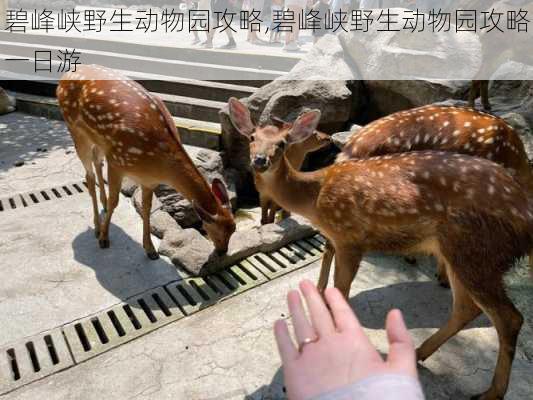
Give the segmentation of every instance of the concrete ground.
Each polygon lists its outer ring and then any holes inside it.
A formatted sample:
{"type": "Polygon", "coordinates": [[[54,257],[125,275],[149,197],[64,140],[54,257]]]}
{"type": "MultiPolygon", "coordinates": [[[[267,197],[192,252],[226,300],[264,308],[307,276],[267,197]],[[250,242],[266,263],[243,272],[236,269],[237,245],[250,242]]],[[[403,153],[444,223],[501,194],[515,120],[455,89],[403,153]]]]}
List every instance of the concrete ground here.
{"type": "MultiPolygon", "coordinates": [[[[4,399],[25,399],[46,398],[50,400],[65,399],[193,399],[197,400],[262,399],[284,399],[280,366],[272,331],[274,320],[288,316],[284,295],[303,278],[317,279],[319,265],[314,265],[271,282],[179,321],[82,364],[6,395],[4,399]]],[[[384,316],[391,305],[404,310],[407,323],[418,344],[446,320],[451,300],[449,291],[440,288],[419,269],[404,265],[399,259],[386,259],[378,257],[363,265],[351,292],[351,303],[375,345],[383,352],[387,350],[385,333],[383,329],[384,316]]],[[[481,319],[456,337],[418,368],[428,400],[467,399],[471,395],[485,389],[490,383],[496,356],[497,342],[495,332],[485,319],[481,319]]],[[[523,400],[532,396],[531,380],[533,365],[519,350],[515,361],[508,400],[523,400]]]]}
{"type": "MultiPolygon", "coordinates": [[[[288,316],[284,295],[303,278],[317,279],[319,264],[315,263],[301,270],[282,277],[178,321],[81,364],[18,389],[1,397],[5,399],[125,399],[136,398],[159,399],[283,399],[281,372],[272,332],[274,320],[288,316]]],[[[182,273],[166,260],[147,261],[141,246],[141,222],[127,199],[122,199],[111,230],[112,249],[100,250],[93,235],[89,197],[85,192],[74,196],[17,210],[0,213],[0,275],[0,346],[94,313],[137,293],[182,278],[182,273]]],[[[386,352],[386,339],[383,325],[386,312],[393,307],[401,309],[418,344],[446,321],[451,303],[450,292],[439,287],[433,278],[434,268],[430,260],[422,259],[418,268],[406,265],[401,258],[374,256],[367,257],[352,288],[351,302],[372,340],[382,352],[386,352]]],[[[0,197],[80,180],[82,172],[63,124],[15,113],[0,117],[0,197]],[[24,161],[24,166],[14,166],[18,161],[24,161]]],[[[419,368],[428,399],[465,399],[490,385],[498,346],[496,334],[486,318],[480,318],[454,338],[419,368]]],[[[528,321],[524,327],[513,368],[512,381],[507,399],[520,400],[532,397],[533,360],[530,323],[533,291],[525,283],[526,270],[523,265],[510,276],[510,292],[528,321]]]]}

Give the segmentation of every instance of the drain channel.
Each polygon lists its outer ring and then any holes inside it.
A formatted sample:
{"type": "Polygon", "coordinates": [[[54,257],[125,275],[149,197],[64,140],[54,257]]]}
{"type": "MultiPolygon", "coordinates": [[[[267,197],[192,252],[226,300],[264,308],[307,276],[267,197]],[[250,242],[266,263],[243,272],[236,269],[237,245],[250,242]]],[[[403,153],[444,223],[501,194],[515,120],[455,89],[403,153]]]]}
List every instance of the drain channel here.
{"type": "Polygon", "coordinates": [[[66,343],[60,328],[49,331],[24,340],[14,344],[3,347],[0,351],[0,393],[5,393],[23,385],[42,378],[69,367],[74,364],[66,343]]]}
{"type": "MultiPolygon", "coordinates": [[[[320,258],[324,249],[325,240],[320,234],[309,238],[296,241],[273,252],[255,254],[230,267],[206,277],[190,278],[168,284],[148,291],[130,298],[124,302],[92,315],[47,332],[0,349],[0,395],[96,356],[157,329],[273,279],[306,266],[320,258]]],[[[79,190],[73,185],[67,187],[74,193],[73,189],[81,193],[84,189],[79,190]]]]}
{"type": "Polygon", "coordinates": [[[75,183],[67,184],[60,186],[51,188],[13,195],[8,197],[0,198],[0,212],[13,211],[48,202],[67,198],[87,191],[86,182],[77,182],[75,183]]]}
{"type": "Polygon", "coordinates": [[[184,314],[164,289],[160,287],[143,294],[129,299],[125,302],[97,314],[64,326],[63,331],[72,351],[76,363],[81,362],[163,326],[184,317],[184,314]]]}

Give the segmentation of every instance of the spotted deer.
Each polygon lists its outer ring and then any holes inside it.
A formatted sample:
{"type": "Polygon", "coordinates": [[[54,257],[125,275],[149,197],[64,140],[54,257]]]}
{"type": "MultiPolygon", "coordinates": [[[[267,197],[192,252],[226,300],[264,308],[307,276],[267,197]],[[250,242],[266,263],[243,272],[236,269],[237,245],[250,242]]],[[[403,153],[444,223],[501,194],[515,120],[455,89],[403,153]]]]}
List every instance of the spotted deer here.
{"type": "MultiPolygon", "coordinates": [[[[529,194],[533,196],[533,176],[524,146],[517,132],[502,119],[494,116],[471,109],[449,106],[426,106],[396,113],[375,121],[364,127],[349,140],[337,158],[337,163],[350,159],[362,159],[376,156],[413,151],[434,150],[458,153],[486,158],[502,165],[515,177],[529,194]]],[[[334,255],[331,246],[326,245],[318,286],[322,292],[326,287],[334,255]]],[[[448,285],[444,265],[438,265],[438,279],[444,287],[448,285]]],[[[533,278],[533,255],[530,255],[530,270],[533,278]]]]}
{"type": "Polygon", "coordinates": [[[425,360],[450,338],[483,312],[489,316],[498,333],[500,346],[494,377],[490,389],[475,398],[486,400],[502,399],[507,390],[517,337],[524,319],[506,294],[503,284],[503,275],[517,259],[533,248],[533,211],[527,194],[513,177],[501,166],[488,160],[457,153],[425,151],[380,156],[359,160],[346,160],[320,170],[306,173],[295,170],[286,159],[287,147],[308,138],[315,130],[320,118],[320,111],[316,110],[301,114],[291,128],[265,132],[263,127],[254,127],[246,118],[245,105],[234,103],[238,131],[250,141],[250,160],[258,186],[283,208],[306,217],[328,240],[334,249],[336,265],[334,280],[335,286],[347,297],[364,253],[376,251],[397,254],[425,253],[433,255],[445,266],[453,294],[453,307],[450,319],[440,330],[424,342],[417,350],[418,360],[425,360]]]}
{"type": "MultiPolygon", "coordinates": [[[[291,164],[296,170],[300,170],[306,158],[307,154],[321,149],[331,144],[331,139],[329,135],[315,130],[315,133],[305,140],[299,143],[296,143],[288,148],[286,154],[287,158],[291,164]]],[[[264,193],[260,192],[261,220],[261,224],[269,224],[275,222],[276,213],[281,209],[275,202],[264,193]]],[[[292,124],[281,119],[274,117],[272,126],[276,131],[276,127],[283,128],[290,128],[292,124]]],[[[231,98],[229,102],[230,112],[230,119],[235,115],[231,111],[235,99],[231,98]]],[[[287,218],[290,214],[286,210],[282,210],[282,218],[287,218]]],[[[266,126],[264,131],[269,131],[266,126]]]]}
{"type": "Polygon", "coordinates": [[[98,66],[82,66],[75,72],[69,72],[62,77],[57,89],[57,96],[62,114],[71,134],[78,155],[86,171],[87,186],[92,199],[95,230],[101,248],[109,247],[109,226],[113,212],[118,204],[122,178],[128,175],[142,187],[143,246],[149,259],[157,259],[158,254],[153,245],[150,234],[150,212],[154,187],[162,183],[167,184],[190,200],[201,219],[205,230],[219,252],[227,251],[229,239],[236,229],[226,189],[221,181],[214,180],[211,187],[193,163],[181,144],[179,134],[171,116],[160,99],[146,91],[141,85],[110,69],[98,66]],[[107,209],[104,219],[100,221],[95,185],[95,171],[102,183],[101,163],[104,158],[107,162],[109,196],[106,202],[104,185],[100,184],[102,203],[107,209]]]}

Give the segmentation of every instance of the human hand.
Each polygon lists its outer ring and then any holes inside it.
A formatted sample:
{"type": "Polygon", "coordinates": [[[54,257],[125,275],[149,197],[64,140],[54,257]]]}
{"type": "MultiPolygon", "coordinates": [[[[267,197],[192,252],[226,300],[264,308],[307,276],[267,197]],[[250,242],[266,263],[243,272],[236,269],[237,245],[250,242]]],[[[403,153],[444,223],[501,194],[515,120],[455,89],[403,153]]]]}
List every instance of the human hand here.
{"type": "Polygon", "coordinates": [[[309,310],[310,322],[306,316],[299,291],[291,291],[288,295],[288,303],[298,346],[292,341],[286,322],[282,320],[276,322],[274,329],[279,351],[282,359],[285,382],[289,399],[294,400],[302,400],[311,398],[357,382],[374,375],[387,374],[404,375],[417,379],[416,358],[413,343],[405,325],[400,311],[394,310],[387,315],[386,327],[389,344],[389,354],[385,362],[369,340],[351,308],[339,291],[334,288],[326,289],[325,296],[329,310],[315,286],[310,281],[306,280],[300,283],[300,289],[303,294],[309,310]]]}

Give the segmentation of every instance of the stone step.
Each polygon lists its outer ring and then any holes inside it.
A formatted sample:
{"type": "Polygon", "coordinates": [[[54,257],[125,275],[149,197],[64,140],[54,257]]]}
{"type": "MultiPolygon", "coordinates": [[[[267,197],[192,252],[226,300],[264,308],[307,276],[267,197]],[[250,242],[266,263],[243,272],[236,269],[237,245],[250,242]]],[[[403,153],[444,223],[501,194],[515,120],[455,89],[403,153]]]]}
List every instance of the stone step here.
{"type": "MultiPolygon", "coordinates": [[[[77,48],[80,53],[80,63],[85,64],[98,64],[119,70],[127,66],[128,70],[137,73],[154,74],[172,77],[176,79],[212,80],[216,81],[223,80],[246,80],[257,81],[272,80],[284,75],[287,71],[258,68],[251,68],[247,66],[236,66],[176,60],[166,58],[152,57],[144,55],[134,55],[77,48]]],[[[46,73],[50,79],[59,79],[63,72],[57,72],[61,64],[57,58],[59,51],[65,51],[65,46],[47,46],[39,44],[16,43],[9,41],[0,41],[0,46],[2,53],[0,57],[0,69],[15,73],[31,74],[35,72],[35,50],[52,52],[51,71],[46,73]],[[3,61],[10,58],[20,58],[20,61],[3,61]]],[[[42,63],[38,65],[43,67],[42,63]]]]}
{"type": "Polygon", "coordinates": [[[47,34],[25,33],[12,33],[0,31],[0,41],[30,45],[34,47],[49,46],[72,49],[105,52],[117,53],[117,48],[122,55],[149,57],[178,61],[233,67],[244,67],[261,70],[272,70],[288,72],[297,64],[300,59],[299,55],[289,54],[262,54],[235,50],[205,49],[180,47],[178,43],[171,43],[171,45],[150,44],[135,42],[116,41],[107,39],[57,35],[51,32],[47,34]]]}
{"type": "MultiPolygon", "coordinates": [[[[140,83],[148,90],[152,92],[216,101],[225,102],[231,97],[235,97],[239,98],[251,96],[256,89],[255,87],[209,81],[187,80],[181,80],[169,77],[161,77],[157,79],[149,79],[143,74],[135,74],[128,71],[123,71],[125,75],[136,80],[140,83]]],[[[29,76],[21,74],[12,74],[0,72],[0,79],[2,79],[2,87],[11,91],[38,95],[55,97],[58,80],[40,80],[37,75],[29,76]]]]}
{"type": "MultiPolygon", "coordinates": [[[[173,119],[180,133],[183,144],[216,150],[220,150],[220,137],[221,129],[219,123],[195,119],[174,116],[173,119]]],[[[17,103],[17,111],[24,112],[33,115],[42,116],[51,119],[62,120],[62,116],[60,112],[57,100],[52,97],[15,92],[10,93],[15,96],[17,103]]],[[[202,108],[201,100],[197,99],[188,99],[187,101],[191,102],[191,107],[197,107],[202,108]]],[[[169,106],[169,102],[178,96],[164,95],[157,94],[164,99],[165,103],[169,106]]],[[[173,109],[171,103],[169,109],[173,109]]],[[[186,98],[182,98],[184,102],[186,98]]],[[[185,107],[185,103],[181,106],[185,107]]]]}

